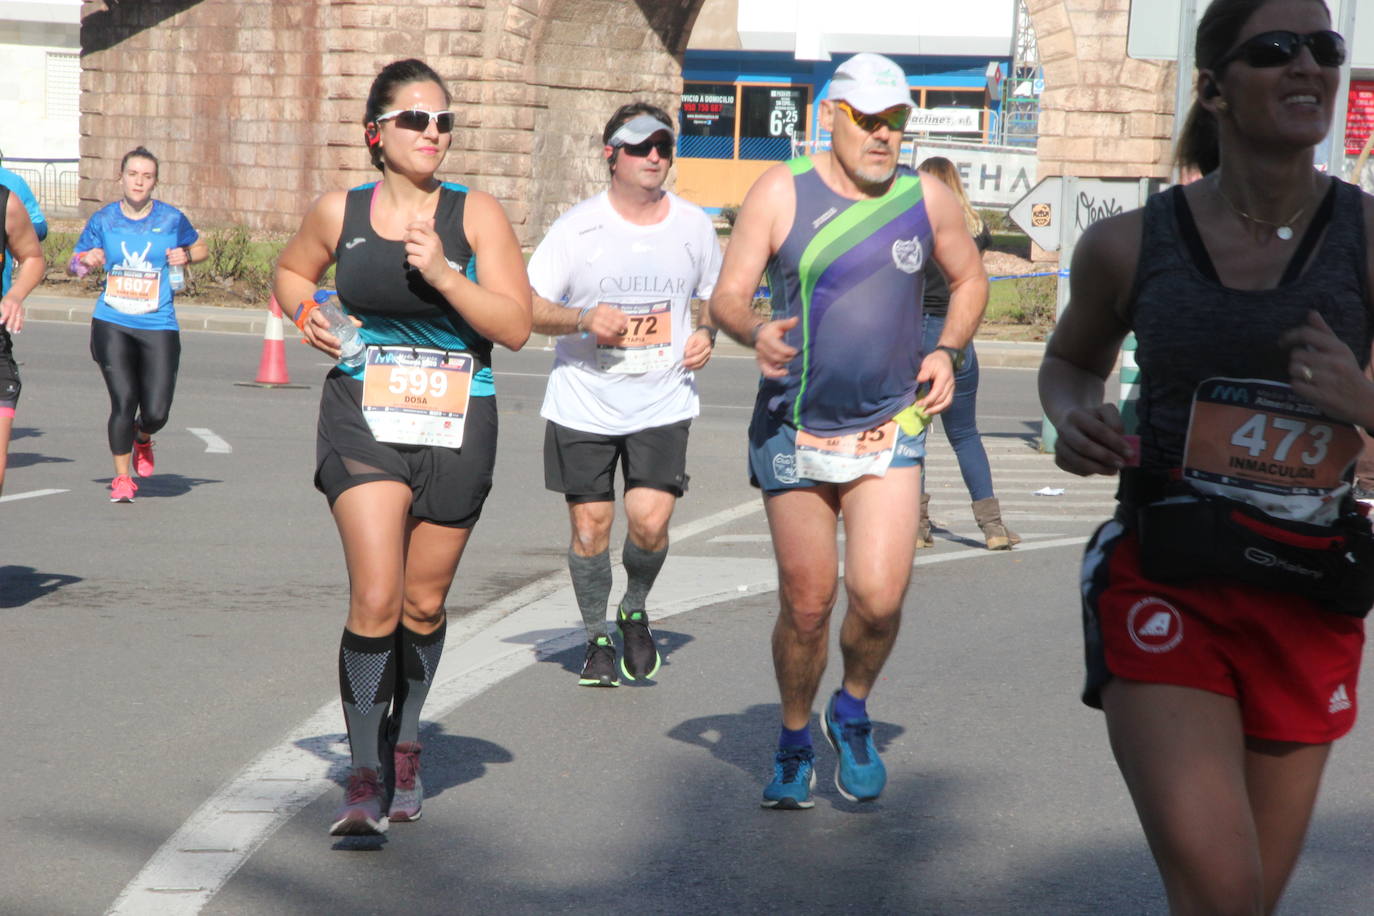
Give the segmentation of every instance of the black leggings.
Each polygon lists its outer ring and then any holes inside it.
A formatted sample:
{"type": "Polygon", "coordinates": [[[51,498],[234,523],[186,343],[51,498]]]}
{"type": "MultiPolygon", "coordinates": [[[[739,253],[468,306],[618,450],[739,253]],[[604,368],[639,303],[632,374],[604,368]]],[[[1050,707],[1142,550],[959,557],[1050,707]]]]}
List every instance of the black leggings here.
{"type": "Polygon", "coordinates": [[[136,413],[138,427],[144,434],[152,434],[164,427],[168,419],[178,371],[181,347],[178,331],[136,329],[93,318],[91,329],[91,355],[100,367],[110,396],[111,408],[107,429],[108,442],[112,455],[122,455],[132,452],[136,413]]]}

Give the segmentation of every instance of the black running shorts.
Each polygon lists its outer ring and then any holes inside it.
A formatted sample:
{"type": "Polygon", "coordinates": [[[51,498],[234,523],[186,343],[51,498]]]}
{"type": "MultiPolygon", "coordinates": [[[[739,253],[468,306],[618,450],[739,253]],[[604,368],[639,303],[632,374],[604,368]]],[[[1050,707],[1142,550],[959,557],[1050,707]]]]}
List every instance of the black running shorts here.
{"type": "Polygon", "coordinates": [[[686,492],[689,478],[685,471],[687,444],[691,420],[684,420],[667,426],[654,427],[624,435],[608,435],[579,431],[548,421],[546,428],[544,455],[546,489],[564,493],[569,503],[614,501],[614,467],[620,463],[625,489],[644,487],[665,491],[679,498],[686,492]]]}
{"type": "Polygon", "coordinates": [[[317,465],[314,485],[326,496],[331,506],[344,491],[356,485],[381,480],[396,480],[409,486],[413,494],[410,516],[449,527],[470,528],[477,522],[492,484],[496,450],[498,419],[494,395],[470,398],[462,447],[454,449],[432,446],[414,446],[377,442],[365,420],[361,408],[362,383],[335,369],[327,375],[322,389],[317,436],[317,465]]]}

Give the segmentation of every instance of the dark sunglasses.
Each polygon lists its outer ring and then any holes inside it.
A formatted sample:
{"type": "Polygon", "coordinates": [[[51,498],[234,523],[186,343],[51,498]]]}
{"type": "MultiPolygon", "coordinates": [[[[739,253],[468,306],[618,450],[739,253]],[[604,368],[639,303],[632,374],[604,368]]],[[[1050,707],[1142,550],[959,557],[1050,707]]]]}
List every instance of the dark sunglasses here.
{"type": "Polygon", "coordinates": [[[436,112],[420,109],[391,110],[375,118],[378,123],[390,119],[394,119],[398,127],[419,132],[426,131],[432,118],[435,122],[439,133],[448,133],[452,131],[454,122],[453,112],[447,110],[436,112]]]}
{"type": "Polygon", "coordinates": [[[671,159],[674,153],[675,141],[671,139],[661,139],[659,140],[648,140],[634,144],[624,144],[619,148],[628,155],[638,158],[648,157],[650,150],[656,150],[661,159],[671,159]]]}
{"type": "Polygon", "coordinates": [[[1304,34],[1288,31],[1271,31],[1258,34],[1250,38],[1221,58],[1211,69],[1219,72],[1231,62],[1239,60],[1254,68],[1269,68],[1287,65],[1296,58],[1304,46],[1309,48],[1316,63],[1323,67],[1340,67],[1346,60],[1346,44],[1341,35],[1334,31],[1325,30],[1304,34]]]}
{"type": "Polygon", "coordinates": [[[911,108],[907,106],[897,106],[875,114],[869,114],[856,111],[846,102],[841,100],[836,103],[847,115],[854,124],[867,133],[873,133],[883,126],[887,127],[892,131],[899,132],[903,130],[911,114],[911,108]]]}

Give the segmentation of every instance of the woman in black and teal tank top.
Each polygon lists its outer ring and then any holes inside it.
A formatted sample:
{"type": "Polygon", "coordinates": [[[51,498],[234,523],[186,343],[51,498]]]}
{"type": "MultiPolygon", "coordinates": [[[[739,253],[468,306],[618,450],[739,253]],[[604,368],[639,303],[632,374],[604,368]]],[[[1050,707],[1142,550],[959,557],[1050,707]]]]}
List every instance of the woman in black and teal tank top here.
{"type": "Polygon", "coordinates": [[[1197,95],[1178,155],[1204,177],[1153,196],[1144,208],[1097,223],[1084,234],[1073,255],[1070,302],[1049,343],[1040,375],[1041,402],[1058,433],[1056,462],[1074,474],[1120,474],[1119,511],[1089,542],[1080,576],[1088,674],[1083,700],[1105,711],[1109,736],[1175,912],[1273,911],[1299,854],[1331,743],[1353,727],[1372,562],[1357,560],[1371,545],[1369,521],[1349,491],[1360,443],[1355,426],[1374,426],[1374,385],[1364,377],[1374,334],[1370,240],[1374,237],[1374,198],[1314,168],[1314,149],[1330,129],[1346,47],[1321,0],[1214,0],[1200,22],[1196,39],[1197,95]],[[1135,332],[1142,388],[1134,429],[1127,429],[1105,388],[1126,333],[1135,332]]]}
{"type": "Polygon", "coordinates": [[[367,345],[364,364],[331,369],[323,385],[317,437],[316,485],[328,498],[344,548],[350,583],[349,612],[339,651],[340,686],[353,763],[344,802],[330,828],[334,836],[384,833],[389,823],[419,819],[423,789],[419,779],[418,717],[444,644],[444,601],[491,484],[497,433],[495,394],[491,371],[493,343],[519,350],[531,331],[530,289],[519,245],[501,205],[491,196],[436,177],[453,139],[454,114],[442,78],[418,59],[390,63],[374,80],[363,119],[365,141],[381,179],[349,191],[328,192],[315,203],[279,260],[273,291],[311,345],[337,359],[340,343],[316,305],[317,285],[331,264],[336,265],[337,297],[367,345]]]}

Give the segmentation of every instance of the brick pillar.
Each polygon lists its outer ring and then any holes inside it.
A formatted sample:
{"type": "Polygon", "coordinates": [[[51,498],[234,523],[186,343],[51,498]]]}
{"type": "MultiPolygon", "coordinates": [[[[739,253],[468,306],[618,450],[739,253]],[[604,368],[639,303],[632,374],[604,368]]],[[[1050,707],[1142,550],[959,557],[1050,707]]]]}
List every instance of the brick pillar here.
{"type": "Polygon", "coordinates": [[[1171,62],[1139,61],[1125,56],[1130,3],[1125,0],[1028,0],[1027,5],[1035,28],[1040,57],[1045,73],[1045,89],[1040,101],[1039,176],[1066,175],[1081,177],[1168,177],[1170,165],[1175,65],[1171,62]]]}

